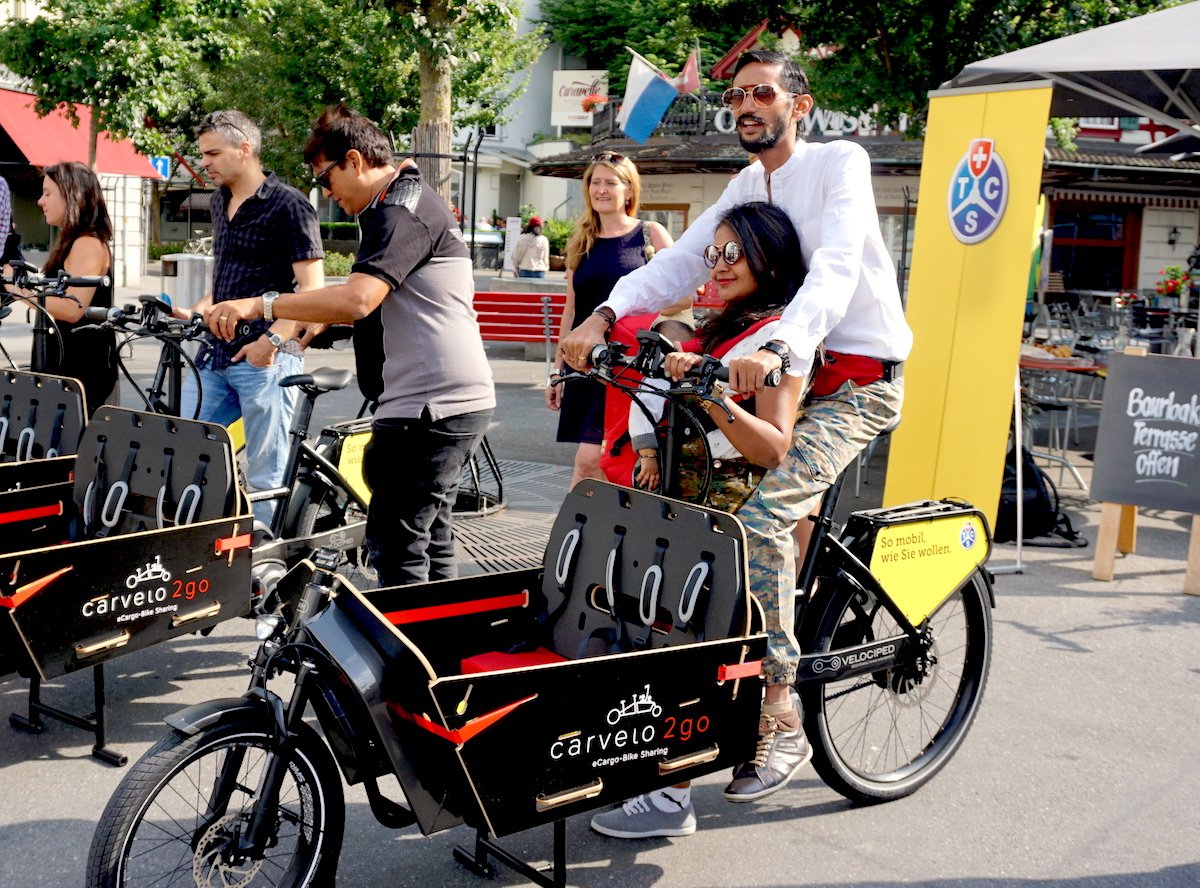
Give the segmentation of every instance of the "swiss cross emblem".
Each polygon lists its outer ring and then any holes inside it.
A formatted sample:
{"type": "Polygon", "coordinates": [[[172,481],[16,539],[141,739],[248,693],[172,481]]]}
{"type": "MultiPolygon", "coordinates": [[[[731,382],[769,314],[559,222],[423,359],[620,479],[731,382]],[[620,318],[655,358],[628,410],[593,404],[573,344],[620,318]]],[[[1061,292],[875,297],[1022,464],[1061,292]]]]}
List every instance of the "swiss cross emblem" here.
{"type": "Polygon", "coordinates": [[[985,171],[990,164],[994,143],[993,139],[976,139],[971,141],[968,154],[970,171],[973,176],[978,177],[985,171]]]}
{"type": "Polygon", "coordinates": [[[968,141],[968,150],[959,160],[950,178],[947,199],[948,220],[954,236],[964,244],[979,243],[988,237],[999,225],[1003,217],[1009,188],[1006,168],[1001,155],[995,148],[995,141],[990,138],[976,138],[968,141]]]}

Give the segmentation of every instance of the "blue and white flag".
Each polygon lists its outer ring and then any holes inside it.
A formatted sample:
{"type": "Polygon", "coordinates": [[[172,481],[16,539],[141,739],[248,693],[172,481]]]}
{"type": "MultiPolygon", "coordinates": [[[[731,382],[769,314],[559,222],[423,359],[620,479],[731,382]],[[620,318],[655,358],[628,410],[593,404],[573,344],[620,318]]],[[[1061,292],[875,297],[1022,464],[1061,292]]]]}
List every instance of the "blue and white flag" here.
{"type": "Polygon", "coordinates": [[[636,52],[630,50],[633,55],[622,106],[617,119],[626,136],[635,142],[644,143],[653,132],[678,94],[677,88],[666,75],[636,52]]]}

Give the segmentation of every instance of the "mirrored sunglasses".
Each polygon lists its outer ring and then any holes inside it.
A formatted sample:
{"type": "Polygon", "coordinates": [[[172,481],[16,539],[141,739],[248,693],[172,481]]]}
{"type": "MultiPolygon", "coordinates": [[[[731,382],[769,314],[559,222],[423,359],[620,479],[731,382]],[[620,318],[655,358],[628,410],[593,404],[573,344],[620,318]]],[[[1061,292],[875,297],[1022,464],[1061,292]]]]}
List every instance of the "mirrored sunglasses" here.
{"type": "Polygon", "coordinates": [[[705,248],[703,256],[708,268],[715,268],[718,262],[723,259],[727,266],[732,266],[742,258],[743,252],[741,245],[734,241],[728,241],[721,247],[710,245],[705,248]]]}
{"type": "Polygon", "coordinates": [[[722,94],[722,101],[725,106],[731,108],[740,107],[748,95],[753,98],[755,105],[762,108],[766,108],[772,106],[780,96],[792,96],[797,94],[778,90],[773,84],[758,84],[748,88],[738,87],[732,87],[725,90],[722,94]]]}

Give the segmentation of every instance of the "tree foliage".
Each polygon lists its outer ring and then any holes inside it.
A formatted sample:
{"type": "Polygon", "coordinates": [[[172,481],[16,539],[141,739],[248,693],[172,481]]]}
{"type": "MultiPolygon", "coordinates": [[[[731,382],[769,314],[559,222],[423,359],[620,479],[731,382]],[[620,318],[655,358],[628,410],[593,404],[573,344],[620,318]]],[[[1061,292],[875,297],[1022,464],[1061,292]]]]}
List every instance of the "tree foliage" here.
{"type": "Polygon", "coordinates": [[[156,154],[189,153],[194,144],[193,129],[205,112],[224,107],[239,108],[259,122],[264,132],[264,163],[292,181],[307,180],[299,153],[314,118],[325,105],[343,101],[380,123],[387,133],[408,134],[417,124],[423,109],[418,60],[421,52],[437,53],[450,76],[446,85],[437,87],[446,103],[446,126],[490,125],[504,120],[505,111],[525,85],[512,74],[530,67],[546,44],[540,33],[516,35],[515,0],[467,0],[453,4],[445,28],[435,33],[418,24],[423,14],[417,5],[353,0],[46,0],[44,16],[0,27],[0,61],[29,82],[43,114],[66,102],[93,106],[99,128],[134,140],[140,149],[156,154]]]}
{"type": "MultiPolygon", "coordinates": [[[[323,106],[343,102],[375,121],[401,143],[418,123],[421,108],[418,63],[413,33],[390,7],[363,4],[355,0],[274,0],[267,16],[242,23],[247,51],[238,58],[216,68],[204,103],[209,107],[235,107],[253,117],[270,136],[263,141],[264,164],[286,178],[306,181],[300,151],[313,121],[323,106]]],[[[511,72],[529,67],[545,45],[538,35],[519,37],[512,31],[499,32],[472,18],[455,26],[453,44],[456,49],[448,93],[452,98],[449,122],[459,127],[499,123],[523,84],[514,84],[511,72]]]]}
{"type": "Polygon", "coordinates": [[[700,45],[702,75],[751,29],[764,19],[776,17],[779,4],[760,0],[701,0],[689,3],[664,3],[659,0],[541,0],[542,15],[553,40],[562,44],[568,54],[585,59],[589,68],[608,68],[609,88],[613,95],[623,94],[630,58],[626,46],[634,49],[670,74],[677,73],[691,50],[700,45]]]}
{"type": "MultiPolygon", "coordinates": [[[[29,87],[38,97],[38,113],[48,113],[64,102],[91,106],[94,128],[133,139],[139,148],[156,154],[169,150],[176,138],[168,124],[187,114],[204,87],[206,72],[217,60],[234,58],[242,47],[238,22],[258,16],[263,0],[45,0],[43,14],[29,21],[15,20],[0,29],[0,61],[29,82],[29,87]],[[147,126],[148,119],[167,126],[163,129],[147,126]]],[[[72,104],[67,105],[68,116],[78,125],[72,104]]]]}
{"type": "Polygon", "coordinates": [[[809,46],[838,45],[839,50],[820,60],[803,60],[812,77],[815,98],[820,106],[855,112],[872,110],[877,123],[895,125],[903,114],[910,119],[909,135],[920,135],[928,105],[927,92],[937,88],[971,62],[1174,5],[1170,0],[988,0],[891,0],[849,4],[832,0],[808,0],[795,8],[791,18],[809,46]]]}

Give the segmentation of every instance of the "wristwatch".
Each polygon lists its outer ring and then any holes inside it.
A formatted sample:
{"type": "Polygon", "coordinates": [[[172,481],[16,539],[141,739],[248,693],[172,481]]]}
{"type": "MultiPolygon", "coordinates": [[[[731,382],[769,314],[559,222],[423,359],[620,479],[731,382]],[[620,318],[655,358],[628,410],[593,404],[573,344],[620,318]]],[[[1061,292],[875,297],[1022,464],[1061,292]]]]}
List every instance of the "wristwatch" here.
{"type": "Polygon", "coordinates": [[[268,339],[270,343],[274,348],[279,349],[283,346],[283,338],[278,334],[268,330],[267,333],[268,339]]]}
{"type": "Polygon", "coordinates": [[[269,323],[274,322],[273,307],[273,301],[280,295],[278,291],[266,291],[261,296],[263,303],[263,319],[269,323]]]}
{"type": "Polygon", "coordinates": [[[788,346],[779,342],[772,340],[761,346],[759,350],[763,350],[768,351],[778,356],[781,361],[781,370],[786,373],[790,367],[790,350],[788,346]]]}

